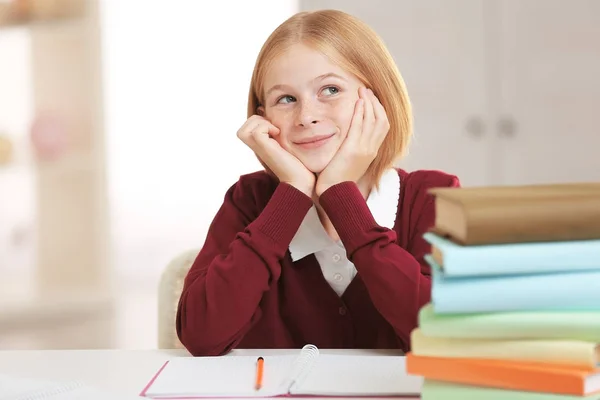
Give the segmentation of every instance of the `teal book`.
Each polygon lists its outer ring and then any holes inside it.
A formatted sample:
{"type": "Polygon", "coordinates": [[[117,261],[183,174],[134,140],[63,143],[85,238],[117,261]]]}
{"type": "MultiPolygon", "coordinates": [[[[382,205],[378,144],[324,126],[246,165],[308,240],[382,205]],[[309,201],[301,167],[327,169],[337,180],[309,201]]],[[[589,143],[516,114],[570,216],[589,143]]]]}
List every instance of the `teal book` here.
{"type": "Polygon", "coordinates": [[[429,303],[420,309],[419,316],[419,327],[424,335],[430,337],[476,339],[499,339],[512,340],[521,339],[576,340],[600,343],[600,311],[515,311],[511,312],[440,314],[435,312],[433,304],[429,303]]]}
{"type": "Polygon", "coordinates": [[[585,396],[581,396],[557,394],[536,392],[510,390],[487,387],[465,385],[439,381],[425,379],[421,391],[421,400],[600,400],[600,393],[585,396]]]}
{"type": "Polygon", "coordinates": [[[443,263],[437,260],[442,265],[445,276],[481,276],[523,274],[589,270],[600,270],[600,240],[589,240],[554,242],[539,242],[464,246],[453,242],[441,236],[428,232],[422,237],[437,250],[443,259],[443,263]]]}
{"type": "Polygon", "coordinates": [[[424,257],[432,268],[432,303],[436,313],[465,313],[513,311],[600,311],[600,271],[583,271],[547,274],[511,275],[484,277],[448,277],[442,273],[441,268],[429,254],[424,257]]]}

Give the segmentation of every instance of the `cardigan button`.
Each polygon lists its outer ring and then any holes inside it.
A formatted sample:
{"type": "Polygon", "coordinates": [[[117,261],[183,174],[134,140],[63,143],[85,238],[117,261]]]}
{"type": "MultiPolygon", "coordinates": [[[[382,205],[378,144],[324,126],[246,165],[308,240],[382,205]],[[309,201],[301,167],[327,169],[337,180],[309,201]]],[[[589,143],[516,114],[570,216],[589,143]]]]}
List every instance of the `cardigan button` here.
{"type": "Polygon", "coordinates": [[[345,307],[340,307],[339,310],[339,314],[343,316],[344,315],[346,315],[347,311],[345,307]]]}

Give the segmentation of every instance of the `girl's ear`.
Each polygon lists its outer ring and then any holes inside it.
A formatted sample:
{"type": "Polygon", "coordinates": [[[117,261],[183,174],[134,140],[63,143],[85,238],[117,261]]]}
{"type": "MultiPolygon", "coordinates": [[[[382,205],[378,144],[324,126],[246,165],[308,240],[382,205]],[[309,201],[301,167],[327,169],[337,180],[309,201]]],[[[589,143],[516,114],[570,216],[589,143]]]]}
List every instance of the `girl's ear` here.
{"type": "Polygon", "coordinates": [[[264,117],[265,115],[265,111],[263,106],[259,106],[256,111],[258,115],[264,117]]]}

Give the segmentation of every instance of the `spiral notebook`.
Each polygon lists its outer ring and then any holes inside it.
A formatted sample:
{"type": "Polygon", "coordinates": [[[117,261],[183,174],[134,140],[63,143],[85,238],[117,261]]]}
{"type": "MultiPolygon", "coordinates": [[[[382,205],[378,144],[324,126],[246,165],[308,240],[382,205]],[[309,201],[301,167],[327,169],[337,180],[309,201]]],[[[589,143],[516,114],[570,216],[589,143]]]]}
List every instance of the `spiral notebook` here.
{"type": "Polygon", "coordinates": [[[175,358],[167,362],[150,381],[140,396],[158,399],[181,398],[226,397],[273,397],[296,396],[346,397],[357,396],[419,396],[423,378],[406,374],[404,356],[382,355],[343,355],[321,354],[316,346],[307,345],[296,355],[286,355],[264,356],[263,384],[260,390],[255,390],[257,356],[185,357],[175,358]]]}

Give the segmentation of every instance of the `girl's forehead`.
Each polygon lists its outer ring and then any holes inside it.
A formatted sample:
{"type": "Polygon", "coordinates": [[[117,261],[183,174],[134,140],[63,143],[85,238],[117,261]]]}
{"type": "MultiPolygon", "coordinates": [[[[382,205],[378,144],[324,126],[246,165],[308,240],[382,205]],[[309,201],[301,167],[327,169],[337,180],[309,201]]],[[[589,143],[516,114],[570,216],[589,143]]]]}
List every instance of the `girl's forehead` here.
{"type": "Polygon", "coordinates": [[[295,44],[273,59],[265,73],[265,86],[282,83],[278,81],[285,81],[308,82],[327,75],[333,77],[339,77],[347,79],[349,77],[349,73],[332,61],[324,54],[320,52],[302,44],[295,44]]]}

